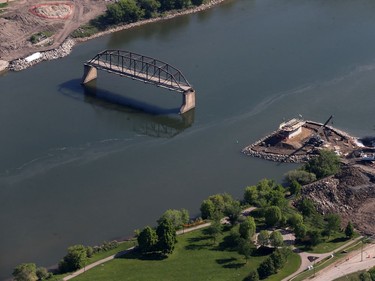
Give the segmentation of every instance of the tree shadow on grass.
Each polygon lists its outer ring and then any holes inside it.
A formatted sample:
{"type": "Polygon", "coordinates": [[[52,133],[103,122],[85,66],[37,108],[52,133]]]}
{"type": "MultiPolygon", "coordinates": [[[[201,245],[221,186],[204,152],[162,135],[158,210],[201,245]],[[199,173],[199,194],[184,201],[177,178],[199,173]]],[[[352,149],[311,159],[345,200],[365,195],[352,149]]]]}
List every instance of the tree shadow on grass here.
{"type": "Polygon", "coordinates": [[[198,237],[194,237],[190,238],[187,240],[189,244],[186,246],[185,247],[186,250],[197,250],[206,249],[212,247],[212,242],[211,242],[209,237],[204,236],[200,236],[198,237]]]}
{"type": "Polygon", "coordinates": [[[231,257],[233,258],[218,259],[216,259],[216,262],[219,264],[224,264],[232,262],[237,260],[238,259],[231,257]]]}
{"type": "Polygon", "coordinates": [[[129,259],[148,260],[163,260],[167,258],[168,256],[161,253],[155,253],[143,254],[138,251],[135,250],[118,257],[120,259],[129,259]]]}
{"type": "Polygon", "coordinates": [[[338,243],[348,241],[349,239],[345,237],[338,237],[334,239],[328,242],[332,243],[338,243]]]}
{"type": "Polygon", "coordinates": [[[244,266],[245,266],[246,263],[231,263],[223,265],[223,268],[234,269],[238,269],[244,266]]]}
{"type": "Polygon", "coordinates": [[[269,255],[275,250],[272,248],[262,246],[258,248],[254,251],[253,250],[252,256],[264,256],[269,255]]]}

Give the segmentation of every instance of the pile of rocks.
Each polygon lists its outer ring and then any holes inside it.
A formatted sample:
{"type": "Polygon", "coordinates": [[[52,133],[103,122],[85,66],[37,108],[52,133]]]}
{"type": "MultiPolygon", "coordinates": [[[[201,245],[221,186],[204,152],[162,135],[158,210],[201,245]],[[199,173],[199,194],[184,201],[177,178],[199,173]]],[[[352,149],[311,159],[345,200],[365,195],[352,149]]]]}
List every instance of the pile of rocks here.
{"type": "Polygon", "coordinates": [[[9,66],[9,70],[16,71],[21,71],[42,61],[49,60],[51,60],[64,57],[70,54],[71,50],[75,43],[74,39],[69,38],[62,43],[58,48],[46,51],[45,52],[41,52],[41,57],[30,62],[26,61],[24,58],[15,60],[11,62],[9,66]]]}

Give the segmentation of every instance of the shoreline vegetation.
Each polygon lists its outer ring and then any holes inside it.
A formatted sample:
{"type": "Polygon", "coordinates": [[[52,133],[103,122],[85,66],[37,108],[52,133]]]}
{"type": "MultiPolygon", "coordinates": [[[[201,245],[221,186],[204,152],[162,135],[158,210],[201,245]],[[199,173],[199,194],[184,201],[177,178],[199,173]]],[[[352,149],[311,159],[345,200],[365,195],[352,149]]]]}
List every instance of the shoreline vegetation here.
{"type": "Polygon", "coordinates": [[[64,57],[70,54],[73,48],[76,44],[100,37],[109,34],[120,31],[125,30],[144,25],[157,22],[171,19],[176,17],[200,12],[206,10],[227,0],[210,0],[208,2],[195,7],[178,10],[171,10],[152,18],[139,20],[135,22],[109,26],[109,28],[95,33],[87,37],[79,38],[73,38],[70,34],[59,47],[38,53],[38,58],[30,61],[25,59],[24,57],[16,59],[10,62],[0,60],[0,72],[8,70],[13,71],[20,71],[30,67],[43,61],[48,61],[64,57]]]}

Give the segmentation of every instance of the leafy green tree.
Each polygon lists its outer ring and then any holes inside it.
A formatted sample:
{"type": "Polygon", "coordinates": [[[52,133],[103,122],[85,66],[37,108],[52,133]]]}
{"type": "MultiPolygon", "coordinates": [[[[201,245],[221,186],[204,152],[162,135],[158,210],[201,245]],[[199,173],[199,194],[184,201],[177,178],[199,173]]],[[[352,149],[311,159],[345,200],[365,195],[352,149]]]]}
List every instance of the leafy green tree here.
{"type": "Polygon", "coordinates": [[[260,279],[264,279],[271,275],[276,273],[276,271],[274,263],[272,258],[270,257],[269,257],[263,261],[259,266],[257,270],[259,275],[260,279]]]}
{"type": "Polygon", "coordinates": [[[239,220],[241,213],[242,209],[240,205],[240,202],[233,200],[232,202],[228,203],[225,207],[224,213],[228,218],[231,225],[234,225],[239,220]]]}
{"type": "Polygon", "coordinates": [[[354,229],[353,224],[349,221],[345,229],[345,233],[346,237],[350,238],[354,238],[353,237],[355,233],[354,229]]]}
{"type": "Polygon", "coordinates": [[[221,226],[220,221],[213,221],[210,226],[206,229],[206,234],[212,238],[214,243],[215,245],[218,237],[222,232],[222,224],[221,226]]]}
{"type": "Polygon", "coordinates": [[[240,224],[239,229],[239,233],[241,238],[249,240],[250,239],[255,235],[256,229],[255,219],[250,216],[249,216],[240,224]]]}
{"type": "Polygon", "coordinates": [[[336,232],[340,230],[341,224],[341,219],[339,215],[335,214],[328,214],[325,219],[326,219],[325,229],[324,229],[327,236],[330,237],[333,232],[336,232]]]}
{"type": "Polygon", "coordinates": [[[282,214],[280,208],[276,206],[272,206],[268,208],[267,208],[265,212],[265,221],[268,227],[269,226],[275,226],[282,218],[282,214]]]}
{"type": "Polygon", "coordinates": [[[69,272],[77,270],[83,268],[86,264],[88,259],[87,256],[87,250],[85,246],[81,245],[75,245],[68,248],[68,253],[59,264],[59,269],[61,273],[69,272]]]}
{"type": "Polygon", "coordinates": [[[274,248],[280,247],[284,245],[284,242],[282,234],[281,235],[280,231],[273,231],[270,236],[270,243],[274,248]]]}
{"type": "Polygon", "coordinates": [[[152,252],[156,250],[156,248],[158,241],[158,237],[156,231],[152,228],[148,226],[146,226],[139,234],[137,238],[139,250],[143,254],[152,252]]]}
{"type": "Polygon", "coordinates": [[[254,246],[251,241],[240,238],[240,239],[238,243],[238,249],[237,249],[239,254],[244,256],[247,264],[248,259],[251,255],[254,249],[254,246]]]}
{"type": "Polygon", "coordinates": [[[200,210],[201,210],[201,214],[203,219],[207,219],[208,218],[213,219],[213,216],[216,215],[222,217],[229,205],[235,204],[235,200],[232,197],[232,196],[226,193],[222,193],[224,194],[218,194],[210,196],[207,199],[202,202],[200,210]]]}
{"type": "Polygon", "coordinates": [[[276,249],[270,256],[271,260],[272,259],[274,267],[276,272],[284,266],[287,260],[287,257],[278,249],[276,249]]]}
{"type": "Polygon", "coordinates": [[[171,10],[175,9],[175,0],[159,0],[160,4],[160,11],[162,11],[162,12],[171,10]]]}
{"type": "Polygon", "coordinates": [[[321,243],[322,241],[322,239],[320,231],[316,230],[310,230],[307,233],[308,238],[309,236],[309,243],[311,246],[315,246],[321,243]]]}
{"type": "Polygon", "coordinates": [[[138,6],[136,0],[119,0],[118,2],[111,4],[108,5],[106,15],[107,13],[107,19],[111,22],[116,24],[117,23],[126,23],[135,22],[141,18],[143,16],[141,8],[138,6]]]}
{"type": "Polygon", "coordinates": [[[266,230],[261,230],[258,235],[257,240],[258,244],[262,246],[267,246],[269,243],[270,235],[268,231],[266,230]]]}
{"type": "Polygon", "coordinates": [[[158,225],[156,231],[158,238],[157,248],[160,251],[164,254],[169,254],[173,253],[174,247],[177,240],[176,239],[176,232],[175,228],[173,224],[170,220],[166,219],[165,219],[158,225]]]}
{"type": "Polygon", "coordinates": [[[174,5],[175,9],[181,9],[189,7],[191,5],[191,1],[189,0],[175,0],[175,1],[174,5]]]}
{"type": "Polygon", "coordinates": [[[374,281],[375,279],[375,267],[372,267],[369,271],[368,269],[368,273],[370,274],[372,280],[374,281]]]}
{"type": "Polygon", "coordinates": [[[359,280],[362,281],[372,281],[375,279],[372,279],[370,273],[368,272],[362,272],[359,276],[359,280]]]}
{"type": "Polygon", "coordinates": [[[302,187],[300,183],[296,180],[292,180],[292,181],[289,186],[289,189],[292,195],[299,196],[301,192],[302,187]]]}
{"type": "Polygon", "coordinates": [[[327,150],[320,150],[319,152],[319,156],[312,159],[309,162],[304,165],[304,170],[308,171],[306,172],[314,173],[317,177],[319,179],[338,173],[340,169],[340,159],[338,155],[337,156],[335,152],[327,150]]]}
{"type": "Polygon", "coordinates": [[[215,211],[215,207],[214,203],[210,200],[207,199],[202,202],[200,209],[201,213],[201,217],[204,219],[207,219],[212,217],[215,211]]]}
{"type": "Polygon", "coordinates": [[[251,270],[250,272],[244,280],[245,281],[259,281],[259,275],[257,270],[251,270]]]}
{"type": "Polygon", "coordinates": [[[310,217],[316,213],[316,210],[314,204],[310,199],[305,198],[301,200],[300,201],[298,205],[298,209],[302,214],[305,217],[310,217]]]}
{"type": "Polygon", "coordinates": [[[143,10],[145,18],[152,18],[156,16],[157,14],[158,9],[160,8],[160,2],[156,0],[138,0],[138,4],[141,9],[142,10],[143,10]]]}
{"type": "Polygon", "coordinates": [[[283,189],[281,190],[271,190],[265,197],[267,201],[268,205],[272,206],[276,206],[280,208],[284,208],[287,204],[287,201],[285,197],[285,190],[283,189]]]}
{"type": "Polygon", "coordinates": [[[187,210],[185,209],[178,210],[168,209],[170,210],[165,211],[163,215],[161,216],[157,222],[160,223],[161,223],[161,221],[166,219],[170,220],[176,229],[178,229],[182,227],[182,225],[187,224],[189,221],[189,214],[187,210]]]}
{"type": "Polygon", "coordinates": [[[49,272],[48,271],[46,268],[42,267],[38,267],[36,270],[36,274],[38,278],[38,280],[46,280],[52,277],[53,274],[49,272]]]}
{"type": "Polygon", "coordinates": [[[302,215],[298,213],[295,213],[291,215],[288,219],[288,224],[292,227],[294,228],[297,224],[299,224],[303,223],[303,217],[302,215]]]}
{"type": "Polygon", "coordinates": [[[285,174],[285,180],[289,185],[294,181],[295,181],[302,185],[305,185],[310,183],[316,181],[316,175],[313,173],[308,172],[304,170],[292,170],[285,174]]]}
{"type": "Polygon", "coordinates": [[[13,275],[15,281],[34,281],[38,280],[38,278],[36,274],[36,265],[33,263],[25,263],[18,265],[13,271],[12,275],[13,275]]]}
{"type": "Polygon", "coordinates": [[[295,225],[294,230],[295,235],[297,239],[301,240],[301,239],[305,238],[305,237],[307,233],[307,227],[302,223],[297,223],[299,224],[295,225]]]}
{"type": "Polygon", "coordinates": [[[256,186],[249,186],[245,188],[244,197],[244,201],[249,204],[257,206],[257,202],[259,195],[259,194],[258,190],[256,186]]]}

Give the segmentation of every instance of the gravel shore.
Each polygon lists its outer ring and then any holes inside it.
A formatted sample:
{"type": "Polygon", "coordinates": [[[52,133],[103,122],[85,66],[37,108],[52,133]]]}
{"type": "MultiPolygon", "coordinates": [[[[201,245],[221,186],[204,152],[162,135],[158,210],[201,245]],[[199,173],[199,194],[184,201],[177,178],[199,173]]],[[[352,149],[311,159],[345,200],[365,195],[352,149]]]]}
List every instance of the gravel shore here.
{"type": "Polygon", "coordinates": [[[179,16],[184,15],[195,13],[208,9],[226,0],[211,0],[209,3],[201,5],[197,7],[180,11],[172,11],[159,17],[122,25],[111,28],[102,32],[97,33],[89,37],[84,38],[80,38],[74,39],[69,37],[58,47],[54,49],[40,52],[40,57],[30,62],[23,58],[19,58],[10,62],[0,60],[0,72],[7,69],[13,71],[20,71],[32,66],[43,61],[56,59],[64,57],[70,54],[73,47],[76,43],[86,41],[108,34],[122,30],[124,30],[143,25],[160,21],[171,19],[179,16]]]}

